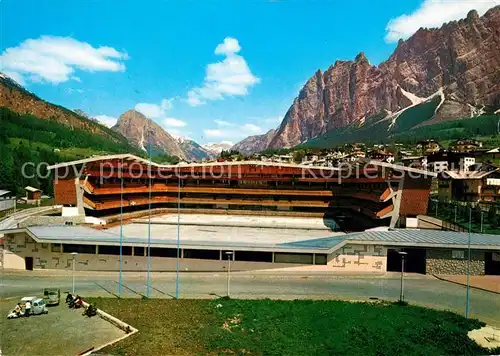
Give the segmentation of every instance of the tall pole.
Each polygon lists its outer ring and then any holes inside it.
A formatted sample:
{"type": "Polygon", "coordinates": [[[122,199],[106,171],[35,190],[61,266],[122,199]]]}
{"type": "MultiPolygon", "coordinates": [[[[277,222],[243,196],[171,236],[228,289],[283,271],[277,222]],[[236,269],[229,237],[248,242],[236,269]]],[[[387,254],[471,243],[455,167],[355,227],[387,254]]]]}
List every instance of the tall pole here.
{"type": "Polygon", "coordinates": [[[72,293],[74,296],[75,292],[75,255],[73,255],[73,261],[72,265],[73,269],[72,278],[72,293]]]}
{"type": "Polygon", "coordinates": [[[176,271],[176,299],[179,299],[179,294],[180,272],[180,211],[181,185],[180,174],[178,177],[178,204],[177,229],[177,250],[176,271]]]}
{"type": "Polygon", "coordinates": [[[466,270],[467,268],[466,285],[466,307],[465,316],[467,320],[469,316],[469,307],[470,301],[469,303],[470,279],[470,265],[471,253],[470,249],[471,241],[471,230],[472,210],[470,206],[469,208],[469,222],[468,243],[468,250],[467,265],[466,270]]]}
{"type": "Polygon", "coordinates": [[[227,297],[230,297],[230,282],[231,266],[232,252],[226,252],[226,253],[228,257],[227,275],[227,281],[226,285],[227,293],[227,297]]]}
{"type": "Polygon", "coordinates": [[[122,296],[123,270],[123,159],[121,160],[120,173],[121,190],[120,193],[120,237],[119,258],[119,273],[118,294],[120,298],[122,296]]]}
{"type": "Polygon", "coordinates": [[[457,219],[457,206],[455,203],[454,212],[454,221],[456,225],[457,219]]]}
{"type": "Polygon", "coordinates": [[[483,232],[483,215],[484,213],[481,209],[481,221],[480,230],[482,234],[483,232]]]}
{"type": "Polygon", "coordinates": [[[150,252],[151,246],[151,211],[152,189],[152,179],[151,170],[152,166],[151,147],[151,134],[149,131],[148,135],[149,163],[149,170],[148,174],[149,180],[149,189],[148,212],[148,229],[147,252],[147,276],[146,291],[146,295],[149,299],[150,296],[151,272],[151,250],[150,252]]]}
{"type": "Polygon", "coordinates": [[[404,300],[404,276],[405,262],[405,258],[407,254],[407,252],[401,251],[399,253],[401,257],[401,269],[400,288],[400,302],[403,302],[404,300]]]}
{"type": "Polygon", "coordinates": [[[71,253],[72,257],[72,293],[74,296],[75,292],[75,271],[76,259],[75,259],[77,254],[78,254],[77,252],[73,252],[71,253]]]}

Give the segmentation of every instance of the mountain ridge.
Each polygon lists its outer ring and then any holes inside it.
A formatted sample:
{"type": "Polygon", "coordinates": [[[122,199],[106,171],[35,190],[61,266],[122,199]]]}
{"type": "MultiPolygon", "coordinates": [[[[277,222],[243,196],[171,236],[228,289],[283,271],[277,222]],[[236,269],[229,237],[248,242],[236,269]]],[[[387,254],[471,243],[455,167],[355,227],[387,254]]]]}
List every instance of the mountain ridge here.
{"type": "Polygon", "coordinates": [[[172,135],[165,130],[158,124],[135,109],[131,109],[122,114],[112,129],[125,137],[135,146],[147,152],[149,138],[151,141],[152,150],[156,153],[167,154],[171,156],[176,156],[183,160],[196,161],[207,158],[211,158],[212,154],[194,141],[186,138],[172,135]]]}
{"type": "Polygon", "coordinates": [[[344,128],[357,123],[362,123],[381,114],[392,115],[414,104],[415,100],[426,98],[441,90],[445,99],[430,120],[419,125],[432,124],[477,115],[484,106],[496,106],[500,101],[500,6],[496,6],[480,17],[475,10],[470,11],[466,18],[444,24],[440,28],[420,29],[406,41],[400,40],[396,48],[387,60],[377,66],[371,65],[362,51],[352,60],[338,60],[325,71],[317,70],[300,91],[271,139],[267,135],[253,136],[250,145],[248,138],[242,141],[248,153],[270,148],[290,148],[325,134],[329,131],[344,128]]]}

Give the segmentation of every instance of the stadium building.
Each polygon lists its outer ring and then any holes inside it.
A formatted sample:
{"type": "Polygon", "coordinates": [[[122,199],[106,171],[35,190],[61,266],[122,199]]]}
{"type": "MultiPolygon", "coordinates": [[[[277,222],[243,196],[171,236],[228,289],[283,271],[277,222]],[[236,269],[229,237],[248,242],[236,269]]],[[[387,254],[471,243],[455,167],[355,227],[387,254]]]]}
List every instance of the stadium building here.
{"type": "MultiPolygon", "coordinates": [[[[465,273],[467,234],[452,232],[394,229],[398,227],[417,228],[417,216],[426,213],[431,180],[435,173],[376,161],[336,168],[248,161],[177,165],[158,165],[136,156],[126,154],[98,157],[58,164],[48,168],[54,172],[55,202],[64,206],[62,216],[52,217],[38,217],[24,222],[14,229],[5,230],[3,268],[34,269],[71,269],[73,261],[71,253],[78,252],[76,269],[83,270],[117,271],[119,267],[121,249],[123,271],[145,271],[149,257],[152,271],[175,271],[178,253],[183,271],[223,271],[227,265],[226,252],[230,252],[234,270],[248,270],[306,266],[333,271],[382,273],[400,269],[400,250],[408,253],[408,272],[458,274],[465,273]],[[363,231],[372,228],[383,231],[363,231]]],[[[498,236],[473,235],[471,246],[471,274],[497,274],[500,268],[498,236]]]]}
{"type": "Polygon", "coordinates": [[[258,212],[262,215],[304,216],[334,219],[342,230],[362,230],[368,227],[405,225],[407,220],[426,213],[431,180],[435,173],[374,161],[361,165],[352,165],[341,168],[319,167],[251,161],[177,165],[157,165],[134,155],[114,155],[58,164],[48,168],[53,170],[56,178],[54,185],[56,203],[78,208],[78,214],[100,217],[107,217],[121,213],[146,212],[150,209],[161,209],[165,212],[175,211],[179,208],[184,212],[237,213],[258,212]]]}

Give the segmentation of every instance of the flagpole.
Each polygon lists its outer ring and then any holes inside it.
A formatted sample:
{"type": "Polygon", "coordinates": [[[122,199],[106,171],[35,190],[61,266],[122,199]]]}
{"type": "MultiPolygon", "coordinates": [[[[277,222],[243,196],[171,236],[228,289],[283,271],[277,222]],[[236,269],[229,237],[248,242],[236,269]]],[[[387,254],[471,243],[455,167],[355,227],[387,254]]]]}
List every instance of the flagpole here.
{"type": "Polygon", "coordinates": [[[119,259],[119,275],[118,294],[121,298],[122,294],[122,290],[123,276],[122,277],[123,269],[123,159],[121,160],[120,171],[121,190],[120,193],[120,236],[119,259]]]}
{"type": "Polygon", "coordinates": [[[469,209],[469,221],[468,242],[468,250],[467,265],[466,270],[467,268],[466,285],[466,309],[465,316],[467,320],[469,316],[470,300],[469,292],[470,288],[470,267],[471,253],[470,249],[471,243],[471,228],[472,210],[470,206],[469,209]]]}
{"type": "Polygon", "coordinates": [[[180,175],[178,175],[178,204],[177,231],[177,251],[176,272],[176,299],[179,299],[179,293],[180,271],[180,210],[181,184],[180,175]]]}
{"type": "Polygon", "coordinates": [[[149,144],[149,173],[148,171],[149,179],[149,193],[148,216],[148,231],[147,254],[147,284],[146,295],[149,299],[150,295],[150,291],[151,277],[150,275],[151,271],[151,255],[150,251],[151,247],[151,210],[152,188],[152,184],[151,169],[152,165],[151,150],[151,137],[149,132],[148,138],[149,144]]]}

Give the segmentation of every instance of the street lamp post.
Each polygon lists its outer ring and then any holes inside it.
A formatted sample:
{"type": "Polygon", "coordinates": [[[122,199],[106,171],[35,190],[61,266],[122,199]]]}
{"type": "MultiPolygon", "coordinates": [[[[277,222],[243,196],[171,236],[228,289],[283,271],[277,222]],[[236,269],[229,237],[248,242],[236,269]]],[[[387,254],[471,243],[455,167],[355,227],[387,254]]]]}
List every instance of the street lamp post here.
{"type": "Polygon", "coordinates": [[[407,257],[407,252],[401,251],[397,252],[400,254],[401,258],[401,279],[400,298],[400,302],[404,302],[404,277],[405,259],[406,255],[407,257]]]}
{"type": "Polygon", "coordinates": [[[232,251],[228,251],[224,253],[227,255],[228,262],[227,271],[227,297],[230,297],[230,283],[231,261],[233,254],[233,252],[232,251]]]}
{"type": "Polygon", "coordinates": [[[481,211],[481,217],[480,230],[482,234],[483,232],[483,217],[484,211],[481,211]]]}
{"type": "Polygon", "coordinates": [[[75,292],[75,259],[78,254],[77,252],[73,252],[71,253],[72,257],[72,293],[74,296],[75,292]]]}

